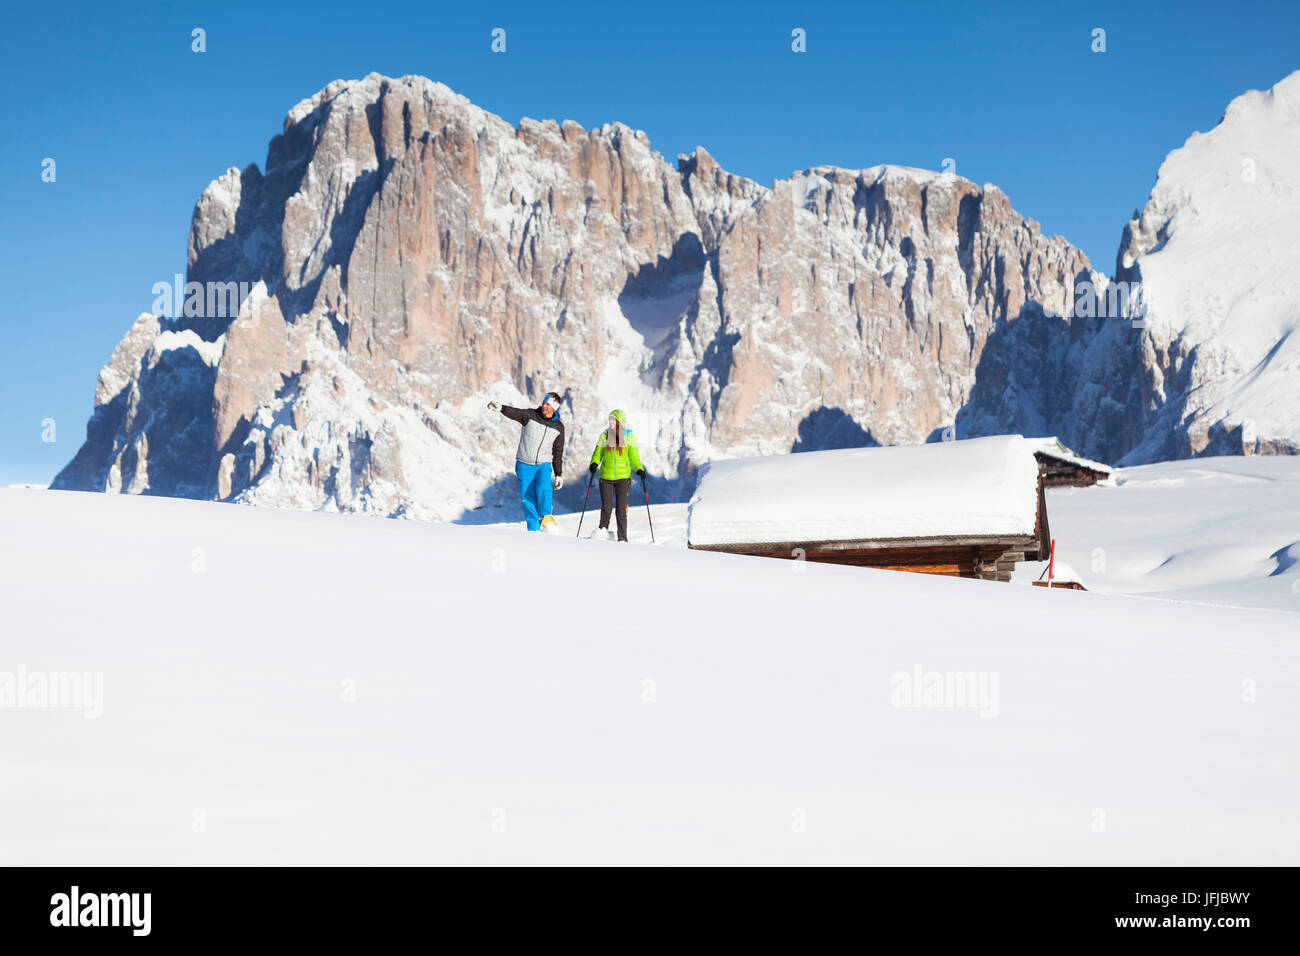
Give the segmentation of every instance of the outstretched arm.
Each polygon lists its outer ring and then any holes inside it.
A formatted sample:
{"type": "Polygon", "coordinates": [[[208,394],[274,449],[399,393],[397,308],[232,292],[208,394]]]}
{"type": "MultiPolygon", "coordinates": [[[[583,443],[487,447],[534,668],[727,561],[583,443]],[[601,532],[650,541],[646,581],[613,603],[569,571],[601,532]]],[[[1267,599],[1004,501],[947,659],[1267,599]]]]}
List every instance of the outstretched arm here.
{"type": "Polygon", "coordinates": [[[530,410],[515,407],[506,405],[500,405],[499,410],[504,416],[522,424],[526,421],[530,410]]]}

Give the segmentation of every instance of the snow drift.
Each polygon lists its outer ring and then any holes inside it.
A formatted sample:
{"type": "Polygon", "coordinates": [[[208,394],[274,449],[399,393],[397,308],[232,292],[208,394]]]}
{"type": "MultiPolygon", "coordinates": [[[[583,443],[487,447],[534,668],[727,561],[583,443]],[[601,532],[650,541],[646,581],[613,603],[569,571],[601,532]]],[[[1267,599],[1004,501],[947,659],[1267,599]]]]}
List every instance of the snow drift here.
{"type": "Polygon", "coordinates": [[[605,546],[512,530],[390,521],[162,499],[0,489],[0,606],[5,624],[0,671],[101,673],[102,717],[47,707],[0,708],[0,846],[9,865],[570,863],[1177,864],[1292,864],[1300,862],[1299,658],[1294,614],[1068,592],[633,545],[605,546]],[[516,610],[558,590],[566,601],[553,616],[516,610]]]}

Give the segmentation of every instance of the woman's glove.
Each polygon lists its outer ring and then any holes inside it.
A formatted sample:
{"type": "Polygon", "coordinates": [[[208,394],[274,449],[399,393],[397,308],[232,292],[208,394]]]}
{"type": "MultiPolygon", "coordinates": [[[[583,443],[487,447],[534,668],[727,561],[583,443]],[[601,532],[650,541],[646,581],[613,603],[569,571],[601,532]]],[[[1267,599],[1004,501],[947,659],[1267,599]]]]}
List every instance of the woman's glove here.
{"type": "Polygon", "coordinates": [[[638,469],[636,473],[643,483],[647,474],[644,469],[638,469]]]}
{"type": "Polygon", "coordinates": [[[598,468],[597,464],[593,462],[589,466],[589,473],[593,474],[593,475],[597,472],[598,468]]]}
{"type": "Polygon", "coordinates": [[[490,401],[487,405],[488,409],[492,411],[500,411],[501,407],[500,403],[494,401],[490,401]]]}
{"type": "Polygon", "coordinates": [[[563,478],[557,475],[553,479],[553,490],[560,490],[563,485],[563,478]]]}

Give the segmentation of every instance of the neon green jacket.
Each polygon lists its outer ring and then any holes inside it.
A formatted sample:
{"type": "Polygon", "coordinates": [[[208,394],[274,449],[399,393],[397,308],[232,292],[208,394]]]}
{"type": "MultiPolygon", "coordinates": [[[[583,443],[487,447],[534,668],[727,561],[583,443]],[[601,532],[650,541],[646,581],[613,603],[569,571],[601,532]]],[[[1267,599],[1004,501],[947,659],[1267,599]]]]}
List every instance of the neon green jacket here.
{"type": "Polygon", "coordinates": [[[621,450],[607,446],[608,430],[602,430],[590,462],[599,466],[599,475],[604,480],[619,480],[628,478],[635,472],[642,470],[635,436],[631,429],[626,427],[626,413],[619,408],[610,413],[609,417],[613,418],[623,426],[626,440],[625,448],[621,450]]]}

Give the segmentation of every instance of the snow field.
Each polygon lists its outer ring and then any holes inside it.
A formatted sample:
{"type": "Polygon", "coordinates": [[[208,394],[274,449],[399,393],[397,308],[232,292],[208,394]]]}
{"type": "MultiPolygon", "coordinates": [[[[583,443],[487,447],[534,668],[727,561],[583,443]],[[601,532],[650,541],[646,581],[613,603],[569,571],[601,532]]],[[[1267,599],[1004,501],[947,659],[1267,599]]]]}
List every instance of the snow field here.
{"type": "Polygon", "coordinates": [[[1300,675],[1292,613],[1182,604],[630,545],[608,546],[501,528],[426,524],[163,499],[1,489],[0,670],[102,673],[103,715],[95,720],[72,708],[0,707],[0,859],[9,864],[290,863],[1297,863],[1300,675]]]}

